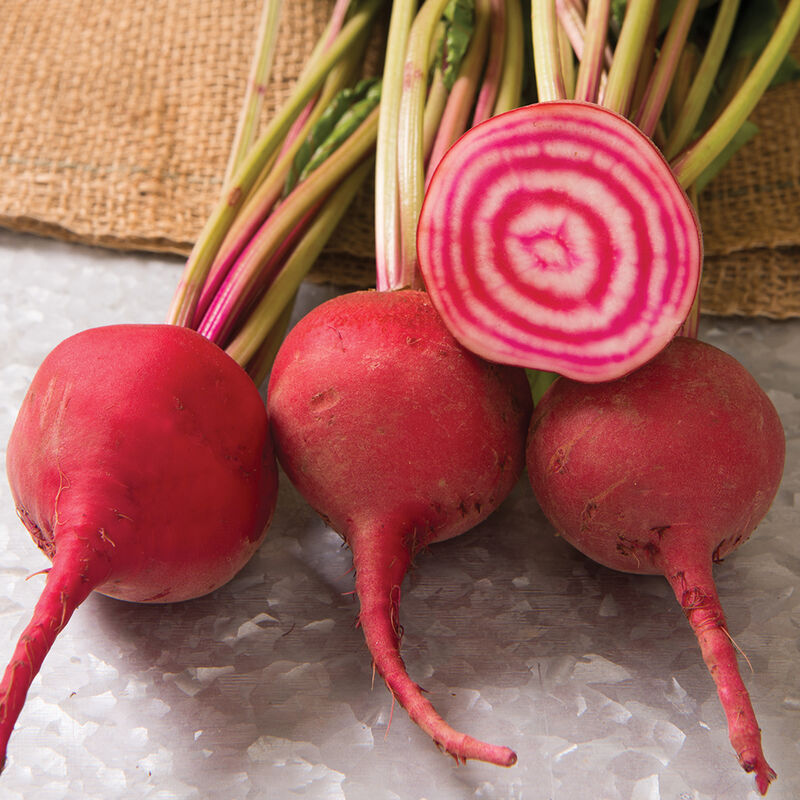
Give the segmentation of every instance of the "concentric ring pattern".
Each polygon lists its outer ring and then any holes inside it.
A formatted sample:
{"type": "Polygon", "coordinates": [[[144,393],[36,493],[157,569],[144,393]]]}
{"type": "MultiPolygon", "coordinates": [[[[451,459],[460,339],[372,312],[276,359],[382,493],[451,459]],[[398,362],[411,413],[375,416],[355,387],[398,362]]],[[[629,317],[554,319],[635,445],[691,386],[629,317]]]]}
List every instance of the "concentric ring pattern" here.
{"type": "Polygon", "coordinates": [[[626,373],[655,355],[678,330],[688,314],[697,289],[702,259],[701,232],[693,208],[657,147],[624,117],[592,104],[566,101],[538,104],[516,109],[481,123],[459,139],[438,165],[426,194],[418,229],[418,255],[421,272],[432,300],[454,335],[468,348],[489,360],[556,372],[584,381],[607,380],[626,373]]]}

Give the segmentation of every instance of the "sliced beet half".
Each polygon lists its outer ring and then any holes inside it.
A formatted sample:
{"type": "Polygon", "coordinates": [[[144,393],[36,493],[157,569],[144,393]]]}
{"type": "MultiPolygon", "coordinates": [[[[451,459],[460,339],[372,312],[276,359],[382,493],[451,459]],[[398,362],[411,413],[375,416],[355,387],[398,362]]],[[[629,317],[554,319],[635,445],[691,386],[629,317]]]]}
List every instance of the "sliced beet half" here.
{"type": "Polygon", "coordinates": [[[597,105],[575,101],[555,101],[521,107],[489,119],[466,132],[445,155],[433,175],[422,206],[417,237],[419,268],[434,304],[455,337],[470,350],[492,361],[558,373],[585,382],[611,380],[632,371],[658,353],[676,334],[689,313],[698,288],[702,262],[702,237],[696,211],[658,148],[630,120],[597,105]]]}

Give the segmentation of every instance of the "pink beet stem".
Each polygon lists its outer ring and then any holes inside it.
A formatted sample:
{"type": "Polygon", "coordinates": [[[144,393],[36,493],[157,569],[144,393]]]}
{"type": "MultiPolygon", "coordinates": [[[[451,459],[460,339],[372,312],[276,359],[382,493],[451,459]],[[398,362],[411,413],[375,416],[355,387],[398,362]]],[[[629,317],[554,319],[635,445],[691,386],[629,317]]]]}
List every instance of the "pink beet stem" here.
{"type": "Polygon", "coordinates": [[[356,574],[355,587],[361,606],[359,621],[376,668],[394,697],[407,711],[412,721],[430,736],[438,746],[460,762],[473,759],[508,767],[516,764],[517,756],[510,748],[485,743],[455,730],[447,724],[423,695],[420,686],[410,679],[399,651],[402,630],[399,621],[400,586],[411,562],[411,555],[405,546],[400,553],[394,548],[388,548],[379,536],[362,535],[350,538],[356,574]]]}
{"type": "MultiPolygon", "coordinates": [[[[320,52],[330,47],[339,33],[346,20],[346,16],[352,0],[336,0],[328,25],[318,45],[320,52]]],[[[315,105],[320,95],[319,91],[309,102],[302,111],[291,127],[279,152],[281,156],[285,154],[302,131],[303,127],[312,113],[315,105]]],[[[313,61],[313,57],[317,54],[316,48],[309,61],[313,61]]]]}
{"type": "Polygon", "coordinates": [[[244,207],[241,214],[233,223],[213,261],[198,301],[192,326],[198,328],[221,286],[227,278],[237,259],[245,249],[247,245],[264,222],[280,196],[281,187],[277,181],[267,181],[259,187],[244,207]]]}
{"type": "Polygon", "coordinates": [[[475,30],[461,64],[457,78],[449,94],[441,120],[429,155],[427,172],[425,176],[426,189],[432,173],[449,147],[470,127],[470,114],[481,86],[489,43],[490,17],[491,11],[488,0],[477,4],[475,11],[475,30]]]}
{"type": "Polygon", "coordinates": [[[473,126],[493,115],[502,75],[505,54],[507,29],[506,20],[506,5],[505,0],[490,0],[490,31],[489,49],[486,61],[486,68],[483,80],[475,105],[472,123],[473,126]]]}
{"type": "MultiPolygon", "coordinates": [[[[240,325],[242,313],[272,282],[287,254],[295,244],[317,212],[321,204],[317,201],[294,226],[291,230],[287,229],[282,239],[273,240],[270,244],[271,250],[259,251],[259,242],[256,237],[244,249],[234,263],[218,289],[203,317],[197,325],[197,331],[223,348],[228,344],[233,331],[240,325]]],[[[267,219],[259,230],[269,233],[267,219]]]]}
{"type": "Polygon", "coordinates": [[[28,690],[57,636],[64,627],[74,611],[98,585],[104,582],[110,571],[109,561],[94,551],[84,538],[75,537],[60,544],[47,575],[46,583],[34,610],[31,620],[22,633],[0,683],[0,772],[5,765],[8,741],[24,704],[28,690]]]}
{"type": "Polygon", "coordinates": [[[712,574],[711,559],[707,563],[665,569],[665,574],[697,637],[703,658],[714,681],[727,718],[730,741],[744,770],[755,773],[756,784],[761,794],[765,794],[776,774],[767,763],[761,746],[761,733],[749,695],[739,672],[735,648],[729,635],[712,574]]]}

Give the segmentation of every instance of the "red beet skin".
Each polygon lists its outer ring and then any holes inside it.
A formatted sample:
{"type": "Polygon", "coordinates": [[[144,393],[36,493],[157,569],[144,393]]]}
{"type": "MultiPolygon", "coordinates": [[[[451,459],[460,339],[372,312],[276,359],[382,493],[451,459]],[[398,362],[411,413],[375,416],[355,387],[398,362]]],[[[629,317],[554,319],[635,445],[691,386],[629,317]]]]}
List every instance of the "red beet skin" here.
{"type": "Polygon", "coordinates": [[[11,490],[20,518],[52,564],[30,624],[24,630],[0,684],[0,759],[4,762],[7,743],[29,687],[51,645],[78,605],[94,590],[124,600],[144,602],[176,602],[206,594],[227,582],[248,561],[262,540],[274,509],[277,493],[277,473],[264,405],[256,386],[234,360],[194,331],[170,325],[119,325],[87,330],[64,341],[49,354],[36,374],[21,407],[8,445],[6,466],[11,490]]]}
{"type": "Polygon", "coordinates": [[[425,292],[360,292],[341,296],[315,309],[290,332],[277,357],[270,380],[268,406],[278,458],[294,485],[351,547],[356,573],[356,591],[361,605],[359,621],[376,667],[394,696],[420,727],[457,760],[475,758],[510,767],[517,758],[508,748],[485,744],[448,727],[406,672],[399,650],[401,632],[398,616],[401,582],[414,556],[430,544],[463,533],[488,516],[506,496],[521,473],[524,460],[524,440],[531,409],[530,393],[523,371],[489,364],[461,347],[444,326],[425,292]]]}
{"type": "Polygon", "coordinates": [[[732,357],[710,345],[691,339],[677,338],[654,360],[619,381],[588,385],[560,378],[550,387],[533,414],[528,441],[527,466],[531,484],[544,513],[563,537],[592,559],[610,568],[644,574],[665,574],[693,629],[727,715],[730,739],[744,770],[754,772],[762,795],[775,775],[764,758],[759,727],[742,678],[712,577],[712,566],[748,538],[770,507],[782,477],[785,447],[783,428],[774,406],[749,373],[732,357]]]}

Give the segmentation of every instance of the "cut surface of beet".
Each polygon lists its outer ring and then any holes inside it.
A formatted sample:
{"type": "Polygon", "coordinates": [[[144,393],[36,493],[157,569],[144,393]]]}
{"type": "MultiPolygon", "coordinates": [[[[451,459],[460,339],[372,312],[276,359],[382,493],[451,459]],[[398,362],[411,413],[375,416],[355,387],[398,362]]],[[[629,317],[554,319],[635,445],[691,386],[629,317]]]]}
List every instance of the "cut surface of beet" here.
{"type": "Polygon", "coordinates": [[[702,238],[695,210],[657,147],[627,119],[597,105],[574,101],[540,103],[515,109],[483,122],[462,136],[439,163],[426,193],[418,228],[418,264],[431,298],[454,336],[467,348],[492,361],[550,371],[590,383],[624,375],[657,354],[678,331],[695,299],[702,260],[702,238]]]}

